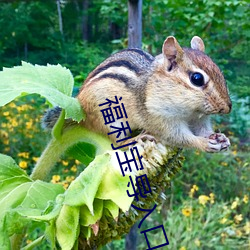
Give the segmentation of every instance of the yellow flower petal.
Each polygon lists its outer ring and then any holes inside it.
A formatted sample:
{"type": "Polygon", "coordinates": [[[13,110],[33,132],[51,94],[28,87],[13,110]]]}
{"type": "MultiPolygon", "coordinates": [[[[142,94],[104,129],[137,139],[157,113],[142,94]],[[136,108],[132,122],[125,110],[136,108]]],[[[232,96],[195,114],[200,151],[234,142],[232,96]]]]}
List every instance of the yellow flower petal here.
{"type": "Polygon", "coordinates": [[[226,223],[228,219],[224,217],[224,219],[223,217],[220,221],[220,224],[225,224],[226,223]]]}
{"type": "Polygon", "coordinates": [[[249,199],[248,195],[244,195],[243,200],[244,203],[247,204],[249,200],[249,199]]]}
{"type": "Polygon", "coordinates": [[[244,227],[244,230],[246,234],[250,234],[250,222],[249,221],[247,222],[246,223],[244,227]]]}
{"type": "Polygon", "coordinates": [[[19,165],[22,169],[26,169],[28,167],[28,163],[25,161],[21,161],[20,160],[19,165]]]}
{"type": "Polygon", "coordinates": [[[234,201],[231,206],[231,209],[235,209],[238,205],[238,202],[236,201],[234,201]]]}
{"type": "Polygon", "coordinates": [[[76,165],[73,165],[70,170],[74,172],[77,172],[77,168],[76,165]]]}
{"type": "Polygon", "coordinates": [[[211,198],[205,195],[200,195],[198,198],[200,204],[205,205],[210,199],[211,198]]]}
{"type": "Polygon", "coordinates": [[[62,159],[62,163],[64,166],[68,166],[69,163],[67,161],[63,160],[62,159]]]}
{"type": "Polygon", "coordinates": [[[192,209],[189,207],[185,208],[182,209],[182,214],[187,217],[189,217],[192,213],[192,209]]]}
{"type": "Polygon", "coordinates": [[[54,183],[55,183],[59,182],[61,178],[60,175],[53,175],[52,178],[51,182],[54,183]]]}
{"type": "Polygon", "coordinates": [[[243,220],[243,218],[242,214],[238,214],[240,215],[235,215],[234,218],[235,223],[238,224],[243,220]]]}

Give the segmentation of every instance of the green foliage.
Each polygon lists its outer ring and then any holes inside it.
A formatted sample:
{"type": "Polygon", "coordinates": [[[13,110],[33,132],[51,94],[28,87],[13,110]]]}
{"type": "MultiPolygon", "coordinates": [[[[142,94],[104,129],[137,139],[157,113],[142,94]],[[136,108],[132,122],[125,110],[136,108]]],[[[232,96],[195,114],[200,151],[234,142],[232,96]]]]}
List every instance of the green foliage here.
{"type": "Polygon", "coordinates": [[[0,84],[0,105],[2,106],[8,103],[13,100],[17,97],[21,95],[30,94],[34,93],[39,94],[47,99],[49,103],[62,108],[65,109],[66,113],[65,118],[71,118],[74,120],[78,121],[78,122],[84,118],[82,109],[77,99],[71,97],[73,89],[74,81],[70,71],[63,67],[59,65],[55,66],[49,65],[47,67],[38,65],[34,66],[30,64],[23,62],[22,66],[18,66],[11,69],[4,68],[2,72],[0,72],[1,83],[0,84]],[[6,85],[9,87],[6,90],[6,85]]]}
{"type": "Polygon", "coordinates": [[[74,79],[76,84],[75,86],[81,86],[83,82],[91,71],[107,57],[108,57],[111,52],[111,48],[104,44],[100,43],[99,45],[95,44],[89,44],[85,42],[71,43],[73,42],[65,42],[63,51],[61,53],[61,59],[59,59],[57,63],[59,62],[63,65],[70,69],[73,75],[74,75],[74,79]]]}
{"type": "MultiPolygon", "coordinates": [[[[169,204],[163,205],[161,214],[148,221],[148,227],[163,221],[170,241],[170,249],[209,248],[228,249],[232,246],[236,249],[247,249],[247,231],[249,236],[249,225],[245,218],[249,215],[246,198],[249,191],[249,97],[250,93],[249,58],[250,35],[249,28],[249,1],[193,1],[143,0],[143,48],[154,54],[159,53],[164,39],[169,35],[175,35],[182,46],[188,46],[192,35],[199,35],[204,39],[206,51],[218,64],[225,74],[233,100],[233,110],[229,116],[216,117],[216,127],[231,135],[232,150],[223,154],[210,155],[197,152],[187,153],[183,173],[174,181],[172,193],[167,193],[169,204]],[[213,205],[210,200],[205,207],[199,203],[199,199],[188,197],[195,183],[199,188],[199,195],[205,195],[210,198],[209,193],[214,193],[216,198],[213,205]],[[182,212],[191,207],[192,216],[185,216],[182,212]],[[236,224],[235,216],[242,214],[243,220],[236,224]],[[224,223],[219,222],[224,218],[228,220],[224,223]],[[236,209],[230,208],[236,204],[236,209]],[[222,208],[226,205],[227,209],[222,208]]],[[[75,77],[75,81],[79,87],[90,71],[113,51],[127,47],[127,1],[95,0],[91,1],[86,11],[82,9],[82,0],[64,1],[61,5],[63,24],[63,35],[59,30],[57,7],[55,1],[3,1],[0,6],[0,67],[19,65],[22,60],[43,65],[59,63],[70,68],[75,77]],[[88,39],[83,41],[83,16],[88,17],[88,39]]],[[[35,95],[23,97],[1,108],[0,137],[0,152],[12,155],[20,167],[30,173],[47,139],[47,135],[40,130],[39,120],[42,113],[47,107],[42,99],[35,95]]],[[[52,173],[51,181],[63,185],[66,189],[75,178],[91,161],[96,153],[96,148],[86,151],[86,145],[81,142],[70,149],[67,153],[85,164],[66,156],[58,162],[52,173]]],[[[47,249],[54,245],[45,245],[43,237],[45,227],[41,226],[42,222],[32,222],[29,228],[27,243],[36,244],[43,240],[41,249],[47,249]]],[[[3,191],[1,198],[18,185],[29,188],[29,177],[22,175],[22,177],[9,176],[5,181],[1,180],[3,191]]],[[[112,203],[99,204],[98,199],[94,199],[95,220],[100,217],[101,210],[105,207],[110,211],[113,217],[117,216],[117,206],[112,203]]],[[[62,200],[48,205],[43,218],[49,221],[59,215],[62,200]]],[[[7,215],[8,221],[12,223],[11,230],[26,225],[27,220],[21,220],[18,213],[13,212],[7,215]]],[[[45,231],[50,242],[56,242],[53,222],[45,231]]],[[[91,214],[87,206],[81,206],[80,216],[83,226],[91,222],[86,220],[82,213],[91,214]]],[[[108,249],[124,249],[124,240],[109,244],[108,249]]],[[[145,238],[141,239],[140,249],[145,249],[145,238]]],[[[156,244],[161,239],[155,234],[152,238],[156,244]]],[[[91,230],[86,230],[86,236],[91,234],[91,230]]],[[[57,130],[56,137],[60,136],[60,129],[57,130]]],[[[6,237],[0,233],[0,237],[6,237]]]]}
{"type": "Polygon", "coordinates": [[[218,200],[228,201],[234,199],[235,197],[242,196],[247,193],[248,188],[250,187],[249,176],[250,159],[247,153],[247,148],[245,149],[246,151],[239,151],[237,144],[233,144],[234,140],[231,136],[231,141],[233,145],[231,150],[223,154],[216,154],[210,155],[198,152],[192,154],[188,153],[184,165],[185,172],[185,176],[181,175],[176,179],[177,187],[181,187],[177,182],[184,182],[188,185],[182,186],[183,190],[176,190],[177,194],[176,198],[181,200],[182,194],[187,192],[188,188],[189,190],[193,184],[195,184],[200,187],[200,191],[204,193],[212,192],[216,194],[218,200]],[[189,181],[187,184],[184,180],[186,177],[189,181]],[[202,169],[207,171],[201,171],[202,169]]]}
{"type": "MultiPolygon", "coordinates": [[[[250,224],[246,216],[247,216],[246,210],[248,206],[248,204],[237,198],[233,203],[225,203],[214,200],[213,195],[209,196],[205,195],[201,195],[197,198],[185,198],[182,204],[178,206],[175,210],[168,209],[166,212],[166,218],[163,222],[170,243],[168,249],[184,249],[213,249],[217,250],[224,249],[248,249],[249,245],[248,238],[250,228],[250,224]]],[[[164,240],[156,234],[149,238],[150,246],[155,246],[164,240]]],[[[141,243],[137,249],[145,249],[145,244],[141,243]]],[[[152,221],[146,225],[148,226],[154,222],[152,221]]],[[[162,220],[159,215],[157,220],[162,220]]]]}
{"type": "Polygon", "coordinates": [[[78,142],[80,143],[75,144],[71,147],[69,147],[66,153],[66,154],[75,159],[76,159],[86,165],[88,165],[94,158],[96,154],[96,148],[91,144],[82,142],[78,142]]]}
{"type": "Polygon", "coordinates": [[[31,222],[25,217],[31,214],[36,215],[41,213],[45,210],[49,203],[49,202],[54,200],[56,196],[64,191],[62,186],[39,181],[32,182],[25,172],[21,170],[13,160],[13,159],[5,155],[0,154],[1,162],[0,168],[1,178],[0,184],[1,188],[1,201],[0,224],[1,236],[0,241],[1,245],[1,249],[10,249],[9,237],[15,233],[21,233],[24,227],[28,225],[31,222]]]}
{"type": "MultiPolygon", "coordinates": [[[[54,64],[59,63],[70,68],[79,84],[84,80],[89,72],[114,50],[127,46],[127,1],[94,0],[89,2],[87,9],[83,9],[81,0],[75,1],[66,1],[61,4],[63,27],[63,34],[60,34],[58,16],[56,3],[52,1],[46,1],[42,2],[36,1],[29,2],[25,1],[13,1],[9,3],[2,3],[0,7],[0,27],[2,31],[0,35],[0,66],[11,66],[19,64],[22,59],[34,63],[46,65],[48,63],[54,64]],[[87,41],[83,41],[84,22],[86,22],[88,37],[87,41]],[[121,41],[121,44],[111,43],[112,40],[121,41]]],[[[143,40],[144,48],[155,54],[160,53],[161,47],[164,40],[168,35],[175,35],[182,45],[188,45],[193,35],[199,35],[204,39],[207,53],[217,62],[224,72],[232,93],[242,97],[248,96],[250,92],[249,85],[249,61],[250,25],[248,21],[249,11],[249,5],[247,1],[225,1],[207,0],[190,2],[186,0],[177,1],[165,0],[144,0],[143,5],[143,40]]]]}
{"type": "Polygon", "coordinates": [[[233,104],[233,108],[230,114],[231,115],[223,116],[216,116],[215,119],[216,123],[219,124],[220,129],[224,131],[230,130],[230,131],[234,133],[234,135],[239,137],[241,143],[250,143],[249,139],[250,115],[250,110],[249,108],[250,104],[250,100],[249,96],[247,97],[243,98],[232,98],[233,104]]]}
{"type": "MultiPolygon", "coordinates": [[[[249,147],[242,148],[237,146],[237,142],[231,134],[230,139],[233,145],[229,152],[218,154],[208,154],[197,151],[190,152],[190,150],[185,152],[185,159],[182,172],[172,181],[172,189],[166,191],[167,198],[165,204],[157,206],[158,214],[153,214],[143,227],[148,228],[159,223],[163,223],[170,243],[169,249],[233,249],[249,249],[249,235],[250,231],[249,214],[250,164],[249,147]]],[[[152,246],[157,245],[162,239],[161,235],[155,234],[150,240],[152,246]]],[[[146,249],[145,240],[140,237],[138,249],[146,249]]]]}
{"type": "Polygon", "coordinates": [[[193,35],[198,35],[204,39],[207,53],[216,61],[223,70],[229,85],[231,92],[243,97],[249,96],[250,92],[249,80],[250,76],[248,71],[249,65],[250,29],[250,25],[248,21],[249,12],[249,3],[246,1],[218,1],[214,0],[192,1],[183,0],[179,1],[160,1],[162,0],[152,1],[144,1],[144,12],[149,14],[144,16],[144,28],[145,26],[144,39],[145,47],[148,47],[151,51],[159,53],[163,42],[166,36],[173,35],[177,37],[181,45],[188,46],[193,35]]]}

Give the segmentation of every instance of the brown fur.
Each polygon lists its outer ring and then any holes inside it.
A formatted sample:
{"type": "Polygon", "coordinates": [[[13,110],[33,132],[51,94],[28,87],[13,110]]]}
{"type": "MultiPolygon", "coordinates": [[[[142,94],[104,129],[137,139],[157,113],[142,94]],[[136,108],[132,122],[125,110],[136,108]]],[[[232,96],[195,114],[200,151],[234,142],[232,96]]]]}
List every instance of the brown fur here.
{"type": "MultiPolygon", "coordinates": [[[[231,104],[224,77],[215,63],[206,55],[202,52],[205,48],[202,40],[198,36],[192,39],[191,46],[197,49],[182,49],[174,37],[168,37],[163,45],[163,53],[155,58],[145,52],[135,49],[129,50],[125,50],[113,55],[98,66],[87,78],[78,96],[78,98],[87,115],[87,118],[83,125],[89,128],[100,133],[107,134],[110,130],[109,125],[104,125],[104,120],[100,111],[102,109],[98,105],[105,102],[106,97],[114,101],[114,96],[121,97],[126,109],[128,115],[128,119],[117,120],[119,122],[128,120],[131,129],[140,129],[147,132],[163,143],[183,147],[195,147],[209,152],[220,151],[223,147],[222,142],[217,142],[216,147],[208,138],[213,132],[209,120],[208,115],[212,113],[226,113],[230,112],[231,104]],[[200,87],[195,86],[190,82],[189,73],[194,70],[202,70],[208,79],[204,86],[200,87]]],[[[115,135],[109,136],[114,143],[116,140],[115,135]]]]}

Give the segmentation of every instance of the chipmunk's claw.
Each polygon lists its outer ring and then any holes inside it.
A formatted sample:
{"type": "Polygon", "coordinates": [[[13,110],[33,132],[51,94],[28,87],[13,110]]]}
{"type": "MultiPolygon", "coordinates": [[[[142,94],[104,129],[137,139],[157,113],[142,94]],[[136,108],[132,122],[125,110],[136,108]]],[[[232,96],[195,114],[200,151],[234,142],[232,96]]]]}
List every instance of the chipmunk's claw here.
{"type": "Polygon", "coordinates": [[[230,146],[230,142],[229,140],[224,134],[220,133],[214,133],[209,136],[209,141],[208,139],[209,147],[208,152],[215,152],[226,151],[230,146]]]}
{"type": "Polygon", "coordinates": [[[148,134],[141,134],[143,135],[139,135],[137,139],[136,137],[136,141],[139,142],[146,142],[144,141],[148,140],[152,142],[156,142],[156,141],[155,137],[148,134]]]}

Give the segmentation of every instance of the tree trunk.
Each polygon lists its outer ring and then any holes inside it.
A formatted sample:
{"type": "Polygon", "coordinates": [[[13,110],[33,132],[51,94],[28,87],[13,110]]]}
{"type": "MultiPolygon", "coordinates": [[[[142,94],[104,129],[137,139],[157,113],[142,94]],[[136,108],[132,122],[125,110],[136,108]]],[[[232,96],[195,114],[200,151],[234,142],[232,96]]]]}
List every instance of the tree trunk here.
{"type": "Polygon", "coordinates": [[[141,48],[142,46],[142,0],[129,0],[128,3],[128,16],[129,14],[128,23],[128,47],[131,48],[141,48]]]}
{"type": "MultiPolygon", "coordinates": [[[[141,48],[142,46],[142,0],[129,0],[128,3],[128,16],[129,14],[128,21],[128,48],[141,48]]],[[[131,229],[127,236],[126,237],[126,250],[136,250],[137,232],[137,222],[131,229]]]]}
{"type": "Polygon", "coordinates": [[[125,249],[128,250],[136,250],[137,248],[136,243],[137,245],[137,237],[138,223],[136,223],[136,225],[135,223],[128,234],[127,233],[126,240],[125,249]]]}
{"type": "Polygon", "coordinates": [[[57,9],[58,13],[59,25],[59,29],[62,36],[63,36],[63,26],[62,17],[60,4],[60,0],[57,0],[57,9]]]}

